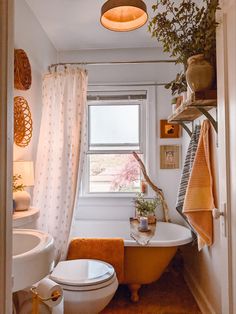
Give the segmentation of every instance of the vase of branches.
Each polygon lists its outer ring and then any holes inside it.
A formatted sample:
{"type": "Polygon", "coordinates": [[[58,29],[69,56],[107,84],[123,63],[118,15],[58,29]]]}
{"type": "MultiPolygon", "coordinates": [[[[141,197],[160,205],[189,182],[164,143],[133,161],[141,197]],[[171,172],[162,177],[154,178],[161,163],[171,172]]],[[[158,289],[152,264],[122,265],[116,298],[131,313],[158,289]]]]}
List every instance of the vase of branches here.
{"type": "Polygon", "coordinates": [[[158,201],[161,205],[163,211],[164,217],[164,221],[166,222],[170,222],[168,205],[167,204],[165,200],[164,194],[162,190],[155,184],[153,182],[148,175],[144,164],[136,152],[133,152],[132,154],[138,163],[142,172],[144,178],[147,183],[152,189],[155,193],[158,201]]]}

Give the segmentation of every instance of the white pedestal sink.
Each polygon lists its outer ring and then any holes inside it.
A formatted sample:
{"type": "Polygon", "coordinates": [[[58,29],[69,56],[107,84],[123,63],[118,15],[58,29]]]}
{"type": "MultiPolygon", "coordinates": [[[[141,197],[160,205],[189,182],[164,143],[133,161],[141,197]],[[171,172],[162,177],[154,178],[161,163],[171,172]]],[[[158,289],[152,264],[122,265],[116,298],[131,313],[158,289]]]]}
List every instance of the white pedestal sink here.
{"type": "Polygon", "coordinates": [[[13,234],[13,292],[15,292],[26,288],[37,282],[49,274],[52,269],[53,265],[53,261],[54,241],[52,236],[48,234],[41,231],[30,229],[13,229],[13,234]]]}

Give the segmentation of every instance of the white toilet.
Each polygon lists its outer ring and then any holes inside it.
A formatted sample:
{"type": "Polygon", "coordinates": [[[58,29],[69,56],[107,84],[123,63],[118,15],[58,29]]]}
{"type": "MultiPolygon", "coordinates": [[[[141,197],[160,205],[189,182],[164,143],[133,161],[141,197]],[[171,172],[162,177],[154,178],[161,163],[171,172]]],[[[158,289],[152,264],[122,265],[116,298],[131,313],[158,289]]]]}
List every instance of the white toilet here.
{"type": "Polygon", "coordinates": [[[113,297],[118,287],[118,282],[114,268],[109,264],[102,261],[89,259],[79,259],[75,260],[71,260],[59,262],[50,276],[51,279],[62,286],[64,295],[64,314],[93,314],[98,313],[103,310],[113,297]]]}

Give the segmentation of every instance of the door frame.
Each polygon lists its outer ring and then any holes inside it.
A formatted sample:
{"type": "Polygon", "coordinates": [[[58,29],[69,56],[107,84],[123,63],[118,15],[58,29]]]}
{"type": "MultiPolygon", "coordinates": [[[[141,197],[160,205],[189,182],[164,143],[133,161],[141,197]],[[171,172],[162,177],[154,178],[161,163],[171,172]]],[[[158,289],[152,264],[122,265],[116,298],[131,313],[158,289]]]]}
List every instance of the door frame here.
{"type": "Polygon", "coordinates": [[[13,41],[13,0],[0,0],[0,85],[0,166],[0,247],[0,313],[12,313],[12,228],[12,167],[13,133],[13,49],[14,45],[13,41]]]}
{"type": "Polygon", "coordinates": [[[233,223],[231,217],[231,178],[232,174],[230,168],[230,138],[233,134],[230,134],[230,117],[229,106],[228,73],[230,64],[230,60],[228,60],[227,15],[226,3],[224,1],[220,1],[221,10],[217,12],[217,21],[219,24],[216,31],[217,37],[217,79],[218,127],[218,168],[220,181],[219,196],[219,209],[222,214],[220,217],[220,230],[221,234],[220,238],[221,242],[221,259],[222,269],[220,270],[221,274],[221,308],[222,313],[227,314],[233,313],[233,267],[232,260],[233,256],[232,251],[232,231],[233,223]]]}

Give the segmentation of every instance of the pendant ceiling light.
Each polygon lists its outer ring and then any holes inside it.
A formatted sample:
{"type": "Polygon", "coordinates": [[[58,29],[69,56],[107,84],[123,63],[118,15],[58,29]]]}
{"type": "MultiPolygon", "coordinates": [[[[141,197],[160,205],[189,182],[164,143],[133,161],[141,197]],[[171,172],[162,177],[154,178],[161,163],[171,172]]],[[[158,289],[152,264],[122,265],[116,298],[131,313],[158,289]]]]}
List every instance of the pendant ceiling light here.
{"type": "Polygon", "coordinates": [[[103,4],[101,11],[101,24],[106,28],[113,31],[123,32],[127,31],[131,31],[136,29],[142,26],[146,23],[148,17],[146,5],[142,0],[108,0],[103,4]]]}

